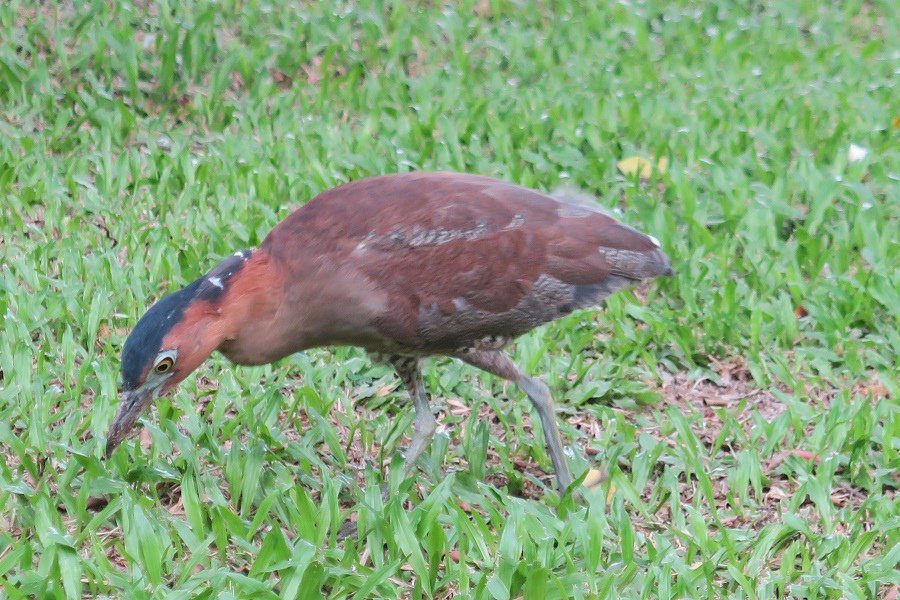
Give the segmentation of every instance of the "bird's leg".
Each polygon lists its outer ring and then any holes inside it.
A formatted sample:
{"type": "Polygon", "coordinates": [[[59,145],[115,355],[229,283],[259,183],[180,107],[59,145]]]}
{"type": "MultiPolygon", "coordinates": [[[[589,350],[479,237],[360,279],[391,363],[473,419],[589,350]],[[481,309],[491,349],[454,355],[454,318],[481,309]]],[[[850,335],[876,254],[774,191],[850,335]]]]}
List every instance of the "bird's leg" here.
{"type": "MultiPolygon", "coordinates": [[[[418,460],[431,441],[437,428],[437,422],[431,410],[428,395],[423,383],[418,358],[412,357],[395,355],[386,359],[391,364],[401,378],[414,404],[415,410],[415,417],[413,427],[413,436],[410,444],[405,453],[405,462],[404,477],[409,477],[415,469],[418,460]]],[[[349,521],[342,526],[337,535],[338,542],[357,532],[357,522],[349,521]]],[[[384,502],[388,501],[390,486],[386,481],[382,488],[382,497],[384,502]]]]}
{"type": "Polygon", "coordinates": [[[389,361],[395,369],[402,380],[413,402],[415,410],[415,415],[412,440],[405,454],[405,477],[409,477],[415,469],[417,461],[432,440],[437,427],[437,423],[430,406],[428,394],[424,386],[418,359],[413,357],[401,356],[392,356],[389,361]]]}
{"type": "Polygon", "coordinates": [[[517,384],[528,395],[540,417],[549,454],[556,473],[560,494],[571,484],[572,479],[565,458],[564,451],[555,415],[555,407],[548,386],[539,379],[522,375],[517,384]]]}
{"type": "Polygon", "coordinates": [[[560,494],[571,484],[572,478],[566,462],[562,443],[556,420],[554,404],[548,387],[540,380],[523,374],[504,351],[475,351],[457,354],[456,357],[471,365],[515,383],[527,394],[539,416],[544,433],[548,452],[554,467],[560,494]]]}

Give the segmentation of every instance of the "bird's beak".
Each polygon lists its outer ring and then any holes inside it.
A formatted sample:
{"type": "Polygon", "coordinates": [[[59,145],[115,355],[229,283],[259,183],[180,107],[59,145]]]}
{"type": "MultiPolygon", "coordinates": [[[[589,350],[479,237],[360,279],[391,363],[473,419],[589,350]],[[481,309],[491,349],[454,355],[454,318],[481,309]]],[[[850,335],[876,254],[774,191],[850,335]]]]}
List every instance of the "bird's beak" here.
{"type": "Polygon", "coordinates": [[[115,448],[125,439],[134,426],[135,422],[153,398],[155,389],[151,388],[140,388],[133,391],[124,393],[115,419],[111,425],[107,436],[106,453],[107,458],[110,457],[115,448]]]}

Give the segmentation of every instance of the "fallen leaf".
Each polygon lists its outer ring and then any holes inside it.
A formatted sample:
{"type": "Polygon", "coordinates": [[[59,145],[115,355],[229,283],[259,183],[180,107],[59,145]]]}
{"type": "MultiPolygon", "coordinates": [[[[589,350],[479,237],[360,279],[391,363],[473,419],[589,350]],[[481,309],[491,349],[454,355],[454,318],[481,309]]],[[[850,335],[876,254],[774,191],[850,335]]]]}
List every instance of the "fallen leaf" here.
{"type": "Polygon", "coordinates": [[[168,512],[175,516],[182,516],[185,514],[183,502],[181,497],[179,497],[178,501],[174,504],[168,507],[168,512]]]}
{"type": "Polygon", "coordinates": [[[112,338],[113,335],[120,337],[125,337],[129,331],[125,328],[121,327],[110,328],[107,324],[101,324],[98,330],[98,340],[106,341],[112,338]]]}
{"type": "Polygon", "coordinates": [[[86,504],[86,510],[99,510],[103,508],[108,505],[109,501],[108,497],[89,497],[86,504]]]}
{"type": "Polygon", "coordinates": [[[726,407],[743,397],[741,394],[723,394],[721,395],[711,396],[703,398],[703,402],[708,406],[719,407],[726,407]]]}
{"type": "Polygon", "coordinates": [[[595,488],[608,478],[603,470],[593,469],[589,469],[589,470],[583,481],[583,485],[587,488],[595,488]]]}
{"type": "Polygon", "coordinates": [[[849,498],[841,493],[834,493],[829,496],[833,504],[838,507],[842,507],[846,506],[849,502],[849,498]]]}
{"type": "Polygon", "coordinates": [[[780,466],[788,457],[792,455],[808,461],[812,460],[818,463],[821,461],[821,457],[814,453],[808,451],[795,449],[778,452],[768,463],[768,470],[773,470],[780,466]]]}
{"type": "Polygon", "coordinates": [[[630,176],[637,174],[642,178],[648,178],[652,172],[652,164],[645,158],[638,156],[633,156],[621,160],[617,163],[617,167],[623,175],[630,176]]]}
{"type": "Polygon", "coordinates": [[[766,501],[783,499],[788,497],[788,493],[784,490],[778,486],[772,485],[769,489],[764,496],[764,500],[766,501]]]}
{"type": "Polygon", "coordinates": [[[285,90],[289,89],[293,83],[293,79],[281,70],[274,68],[270,68],[269,73],[273,80],[280,89],[285,90]]]}
{"type": "Polygon", "coordinates": [[[640,156],[632,156],[622,159],[617,163],[617,167],[623,175],[630,176],[637,174],[640,178],[645,180],[650,178],[654,170],[661,174],[667,172],[668,162],[667,157],[663,157],[658,160],[655,166],[652,161],[640,156]]]}
{"type": "Polygon", "coordinates": [[[377,389],[375,393],[375,397],[384,397],[391,393],[397,386],[395,383],[390,385],[385,385],[381,386],[377,389]]]}
{"type": "Polygon", "coordinates": [[[817,454],[807,451],[796,449],[788,451],[788,454],[797,456],[805,460],[814,460],[818,463],[821,459],[817,454]]]}

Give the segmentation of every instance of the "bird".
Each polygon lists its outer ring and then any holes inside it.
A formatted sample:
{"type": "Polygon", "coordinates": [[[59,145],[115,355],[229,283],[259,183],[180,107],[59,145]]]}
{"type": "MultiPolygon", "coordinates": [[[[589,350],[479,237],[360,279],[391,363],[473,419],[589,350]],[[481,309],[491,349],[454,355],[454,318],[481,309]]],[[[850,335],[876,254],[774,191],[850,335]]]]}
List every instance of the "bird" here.
{"type": "Polygon", "coordinates": [[[671,262],[656,239],[624,224],[596,207],[485,176],[450,172],[406,172],[359,179],[322,192],[276,225],[257,248],[235,251],[205,275],[155,302],[141,317],[125,341],[121,357],[122,399],[107,435],[107,458],[134,428],[137,419],[154,400],[170,392],[216,351],[236,365],[264,365],[309,348],[340,345],[361,346],[373,360],[392,365],[410,397],[414,412],[411,440],[404,454],[404,470],[409,477],[438,428],[422,378],[422,362],[430,357],[450,357],[516,384],[530,400],[539,419],[560,494],[572,484],[550,390],[545,382],[522,371],[506,352],[512,341],[538,326],[577,311],[600,306],[607,296],[640,281],[674,274],[671,262]]]}

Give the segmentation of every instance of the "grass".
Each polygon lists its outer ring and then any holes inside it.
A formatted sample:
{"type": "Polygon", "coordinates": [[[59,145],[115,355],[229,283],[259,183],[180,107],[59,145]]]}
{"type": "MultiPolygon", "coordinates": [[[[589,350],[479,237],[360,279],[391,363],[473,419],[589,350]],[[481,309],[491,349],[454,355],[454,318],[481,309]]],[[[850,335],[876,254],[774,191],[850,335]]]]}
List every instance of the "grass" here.
{"type": "Polygon", "coordinates": [[[898,591],[898,383],[900,110],[896,87],[898,15],[891,2],[666,2],[576,3],[485,0],[448,6],[438,3],[126,2],[44,3],[9,0],[0,14],[0,456],[0,599],[103,597],[142,598],[657,598],[896,598],[898,591]],[[676,277],[611,299],[605,311],[577,314],[521,338],[513,351],[520,364],[547,380],[556,396],[575,471],[606,464],[611,480],[578,502],[554,497],[546,452],[522,393],[451,361],[435,361],[425,374],[444,430],[415,480],[390,479],[392,498],[384,505],[377,491],[410,430],[411,412],[394,376],[350,347],[306,352],[265,368],[233,368],[217,357],[147,415],[141,435],[106,462],[100,444],[115,411],[120,344],[151,301],[202,274],[235,249],[253,246],[297,205],[335,184],[368,175],[412,169],[449,169],[487,174],[548,190],[565,183],[587,190],[626,221],[658,236],[677,268],[676,277]],[[616,171],[621,158],[667,156],[668,169],[643,180],[616,171]],[[334,534],[350,512],[357,514],[364,535],[337,544],[334,534]],[[861,160],[851,160],[851,144],[866,150],[861,160]]]}

